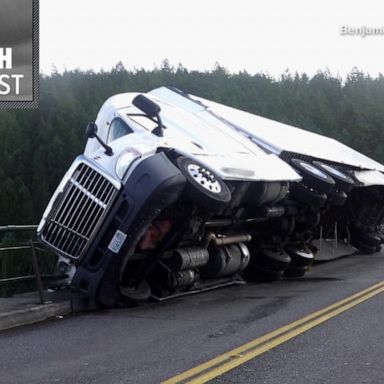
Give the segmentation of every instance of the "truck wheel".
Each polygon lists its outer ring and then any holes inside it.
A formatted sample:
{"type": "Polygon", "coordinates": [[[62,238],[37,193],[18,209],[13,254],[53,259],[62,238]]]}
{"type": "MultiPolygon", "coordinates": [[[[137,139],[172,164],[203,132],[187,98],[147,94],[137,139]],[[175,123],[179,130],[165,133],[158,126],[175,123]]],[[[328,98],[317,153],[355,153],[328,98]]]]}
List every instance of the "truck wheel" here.
{"type": "Polygon", "coordinates": [[[177,166],[188,181],[186,189],[186,192],[193,201],[200,206],[214,212],[219,212],[231,201],[231,194],[229,189],[223,180],[222,180],[211,171],[195,161],[182,156],[177,159],[177,166]]]}
{"type": "Polygon", "coordinates": [[[343,172],[334,166],[331,166],[324,163],[318,161],[314,161],[313,164],[331,176],[334,180],[337,188],[347,193],[351,191],[355,185],[355,183],[353,179],[343,172]]]}
{"type": "Polygon", "coordinates": [[[319,208],[323,206],[327,200],[327,197],[325,193],[321,193],[311,190],[307,187],[301,184],[297,183],[292,183],[291,192],[291,196],[298,201],[307,205],[319,208]]]}
{"type": "Polygon", "coordinates": [[[310,265],[312,265],[314,259],[314,255],[312,251],[306,246],[305,245],[300,247],[298,246],[289,246],[285,247],[285,250],[291,258],[292,260],[290,267],[306,267],[310,265]]]}
{"type": "Polygon", "coordinates": [[[300,174],[303,178],[303,183],[308,186],[320,192],[331,192],[335,186],[335,182],[332,177],[320,169],[311,164],[299,159],[292,159],[291,161],[293,166],[298,170],[300,174]]]}

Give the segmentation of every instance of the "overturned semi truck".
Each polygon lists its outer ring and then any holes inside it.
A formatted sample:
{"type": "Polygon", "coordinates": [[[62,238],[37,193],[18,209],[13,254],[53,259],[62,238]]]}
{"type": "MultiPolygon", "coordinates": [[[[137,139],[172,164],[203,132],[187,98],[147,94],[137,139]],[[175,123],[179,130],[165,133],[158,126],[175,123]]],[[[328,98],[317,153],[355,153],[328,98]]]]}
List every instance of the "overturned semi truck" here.
{"type": "MultiPolygon", "coordinates": [[[[174,88],[163,88],[151,91],[176,104],[180,105],[207,119],[217,118],[269,153],[274,153],[293,167],[303,177],[302,182],[292,184],[289,198],[285,200],[286,215],[293,214],[296,224],[289,242],[285,249],[289,252],[300,247],[303,251],[308,247],[321,252],[322,259],[336,257],[354,252],[356,248],[365,254],[380,251],[382,240],[382,225],[384,210],[384,190],[383,165],[333,139],[255,115],[198,97],[189,95],[174,88]]],[[[301,274],[303,270],[291,270],[293,274],[301,274]]]]}
{"type": "Polygon", "coordinates": [[[88,139],[84,153],[75,159],[49,202],[38,228],[38,235],[42,242],[58,254],[60,268],[68,273],[68,284],[103,306],[114,306],[121,302],[152,299],[160,300],[232,284],[242,284],[247,279],[275,280],[281,276],[296,277],[304,275],[317,253],[324,252],[332,241],[332,252],[352,253],[357,249],[367,253],[378,251],[381,243],[380,230],[384,214],[384,167],[336,141],[184,93],[174,88],[161,87],[145,94],[127,93],[110,97],[100,109],[95,123],[89,123],[86,130],[88,139]],[[314,151],[312,146],[319,148],[326,144],[325,151],[314,151]],[[302,141],[302,145],[291,148],[290,144],[302,141]]]}

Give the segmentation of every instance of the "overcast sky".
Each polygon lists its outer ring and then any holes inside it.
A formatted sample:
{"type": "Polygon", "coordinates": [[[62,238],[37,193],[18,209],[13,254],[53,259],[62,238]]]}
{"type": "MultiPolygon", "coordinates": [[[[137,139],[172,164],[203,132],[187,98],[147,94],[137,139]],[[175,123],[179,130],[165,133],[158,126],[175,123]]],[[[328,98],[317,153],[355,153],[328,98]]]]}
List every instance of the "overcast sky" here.
{"type": "Polygon", "coordinates": [[[40,61],[42,71],[49,74],[54,64],[59,70],[77,68],[86,69],[109,69],[121,60],[127,68],[152,68],[166,58],[175,66],[180,62],[189,69],[212,69],[216,61],[233,72],[245,69],[251,73],[262,71],[277,76],[286,70],[305,72],[311,75],[320,69],[329,68],[333,74],[344,76],[355,66],[373,75],[384,72],[384,36],[342,36],[339,29],[344,25],[351,27],[384,27],[384,3],[380,0],[340,0],[336,1],[280,0],[142,0],[40,0],[40,61]]]}

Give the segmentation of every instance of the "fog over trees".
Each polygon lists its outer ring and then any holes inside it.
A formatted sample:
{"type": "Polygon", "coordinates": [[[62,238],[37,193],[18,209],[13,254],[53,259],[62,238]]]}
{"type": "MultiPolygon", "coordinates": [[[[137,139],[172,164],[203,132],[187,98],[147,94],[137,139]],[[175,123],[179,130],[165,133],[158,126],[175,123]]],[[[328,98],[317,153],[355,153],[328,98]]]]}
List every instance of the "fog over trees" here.
{"type": "Polygon", "coordinates": [[[277,79],[263,73],[251,74],[246,72],[230,73],[220,65],[207,72],[188,70],[181,65],[174,67],[165,60],[159,68],[126,70],[120,62],[110,71],[99,72],[75,70],[62,73],[55,71],[49,76],[42,76],[40,83],[40,108],[33,111],[0,111],[0,225],[37,223],[51,195],[74,157],[82,152],[86,141],[84,133],[87,122],[94,120],[101,105],[108,97],[117,93],[134,91],[145,92],[163,85],[174,86],[186,92],[207,98],[266,117],[335,138],[380,162],[384,162],[384,78],[381,74],[375,78],[354,69],[344,80],[325,71],[319,72],[312,77],[302,74],[286,72],[277,79]]]}

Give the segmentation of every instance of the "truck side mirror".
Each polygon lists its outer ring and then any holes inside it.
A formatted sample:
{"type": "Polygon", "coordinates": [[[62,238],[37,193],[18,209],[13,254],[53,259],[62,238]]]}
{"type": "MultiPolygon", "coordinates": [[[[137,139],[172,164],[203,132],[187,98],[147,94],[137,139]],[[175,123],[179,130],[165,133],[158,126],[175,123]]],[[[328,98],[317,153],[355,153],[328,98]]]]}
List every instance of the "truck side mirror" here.
{"type": "Polygon", "coordinates": [[[163,125],[159,114],[161,110],[160,106],[145,96],[140,94],[133,99],[132,104],[145,113],[148,117],[152,119],[156,118],[158,126],[152,130],[152,133],[160,137],[164,136],[163,135],[163,125]]]}
{"type": "Polygon", "coordinates": [[[134,106],[135,106],[142,111],[147,115],[152,118],[157,117],[159,114],[161,110],[160,106],[145,96],[141,94],[139,94],[134,98],[132,102],[134,106]]]}
{"type": "Polygon", "coordinates": [[[113,154],[112,148],[102,141],[100,137],[97,134],[97,126],[95,122],[90,122],[87,124],[86,131],[86,137],[89,138],[96,138],[99,143],[104,147],[105,151],[105,152],[108,156],[112,156],[113,154]]]}
{"type": "Polygon", "coordinates": [[[88,138],[92,138],[96,137],[97,131],[97,127],[96,123],[92,122],[90,122],[87,124],[86,131],[86,137],[88,138]]]}

